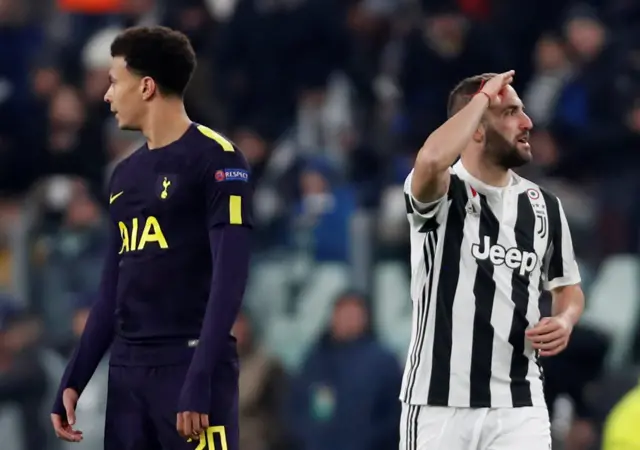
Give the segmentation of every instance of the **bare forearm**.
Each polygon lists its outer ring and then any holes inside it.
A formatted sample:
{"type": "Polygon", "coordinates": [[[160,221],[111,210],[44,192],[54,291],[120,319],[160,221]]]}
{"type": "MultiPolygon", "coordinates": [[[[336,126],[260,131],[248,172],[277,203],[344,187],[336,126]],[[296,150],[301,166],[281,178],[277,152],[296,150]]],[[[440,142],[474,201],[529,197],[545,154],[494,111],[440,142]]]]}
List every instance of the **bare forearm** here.
{"type": "Polygon", "coordinates": [[[467,105],[432,133],[427,139],[419,152],[416,162],[416,170],[421,165],[427,165],[433,170],[441,172],[447,170],[455,161],[472,138],[479,125],[483,115],[489,104],[487,95],[476,95],[467,105]]]}
{"type": "Polygon", "coordinates": [[[449,184],[448,170],[471,140],[480,123],[482,116],[489,104],[488,95],[477,95],[461,110],[430,135],[418,153],[414,167],[411,189],[413,196],[421,202],[430,202],[442,197],[447,192],[449,184]]]}
{"type": "Polygon", "coordinates": [[[584,295],[579,285],[574,285],[556,289],[553,293],[553,305],[552,312],[554,316],[562,316],[569,320],[572,324],[576,324],[579,320],[584,309],[584,295]]]}

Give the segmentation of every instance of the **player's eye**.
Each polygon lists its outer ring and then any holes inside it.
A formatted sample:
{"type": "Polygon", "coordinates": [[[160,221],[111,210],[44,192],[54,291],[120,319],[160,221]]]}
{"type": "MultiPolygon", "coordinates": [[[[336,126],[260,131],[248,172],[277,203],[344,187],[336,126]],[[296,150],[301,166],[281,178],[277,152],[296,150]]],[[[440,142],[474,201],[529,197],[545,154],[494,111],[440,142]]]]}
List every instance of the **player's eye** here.
{"type": "Polygon", "coordinates": [[[505,111],[505,115],[513,116],[513,115],[517,114],[518,110],[518,108],[512,107],[510,108],[509,108],[505,111]]]}

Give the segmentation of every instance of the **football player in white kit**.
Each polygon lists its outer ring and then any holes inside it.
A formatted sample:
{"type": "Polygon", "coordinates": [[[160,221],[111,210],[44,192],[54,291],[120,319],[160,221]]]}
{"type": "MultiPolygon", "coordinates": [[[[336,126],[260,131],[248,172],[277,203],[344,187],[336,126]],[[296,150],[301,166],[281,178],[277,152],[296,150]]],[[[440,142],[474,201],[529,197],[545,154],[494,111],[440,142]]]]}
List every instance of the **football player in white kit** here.
{"type": "Polygon", "coordinates": [[[400,450],[549,450],[551,446],[549,417],[543,394],[543,375],[537,358],[555,355],[564,350],[585,303],[567,221],[559,198],[512,171],[533,159],[528,136],[533,125],[512,85],[514,71],[499,74],[483,74],[463,80],[451,93],[448,110],[449,120],[430,135],[418,153],[413,169],[405,182],[405,200],[411,231],[411,248],[413,320],[412,335],[400,397],[403,407],[400,429],[400,450]],[[552,292],[553,310],[551,317],[541,317],[538,302],[542,288],[552,292]]]}

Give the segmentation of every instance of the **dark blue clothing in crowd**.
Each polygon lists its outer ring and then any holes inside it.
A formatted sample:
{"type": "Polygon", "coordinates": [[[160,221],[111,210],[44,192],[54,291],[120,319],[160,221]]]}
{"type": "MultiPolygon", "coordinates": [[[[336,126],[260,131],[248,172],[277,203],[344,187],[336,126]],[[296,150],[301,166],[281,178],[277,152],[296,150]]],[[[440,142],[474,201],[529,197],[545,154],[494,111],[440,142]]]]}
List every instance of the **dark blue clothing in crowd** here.
{"type": "Polygon", "coordinates": [[[302,450],[386,450],[398,447],[398,425],[400,417],[400,405],[398,397],[401,381],[401,373],[398,361],[373,338],[367,336],[352,342],[336,342],[327,337],[312,351],[294,382],[292,396],[291,425],[302,450]]]}

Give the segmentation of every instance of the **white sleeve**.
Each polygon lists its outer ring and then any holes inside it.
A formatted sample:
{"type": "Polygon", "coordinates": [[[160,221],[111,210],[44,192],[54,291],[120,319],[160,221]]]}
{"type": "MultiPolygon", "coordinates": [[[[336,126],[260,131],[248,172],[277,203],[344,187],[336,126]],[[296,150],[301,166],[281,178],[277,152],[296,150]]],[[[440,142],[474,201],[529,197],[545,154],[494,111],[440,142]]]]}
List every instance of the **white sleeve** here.
{"type": "Polygon", "coordinates": [[[438,211],[445,202],[447,198],[447,194],[432,202],[424,203],[416,200],[411,191],[411,182],[414,172],[412,170],[404,181],[404,194],[407,213],[409,215],[413,215],[425,219],[429,219],[437,215],[438,211]]]}
{"type": "Polygon", "coordinates": [[[552,237],[552,245],[548,263],[546,276],[545,289],[552,290],[559,287],[573,285],[580,283],[581,279],[573,247],[570,229],[563,209],[560,200],[558,200],[560,226],[556,226],[556,229],[552,237]]]}

